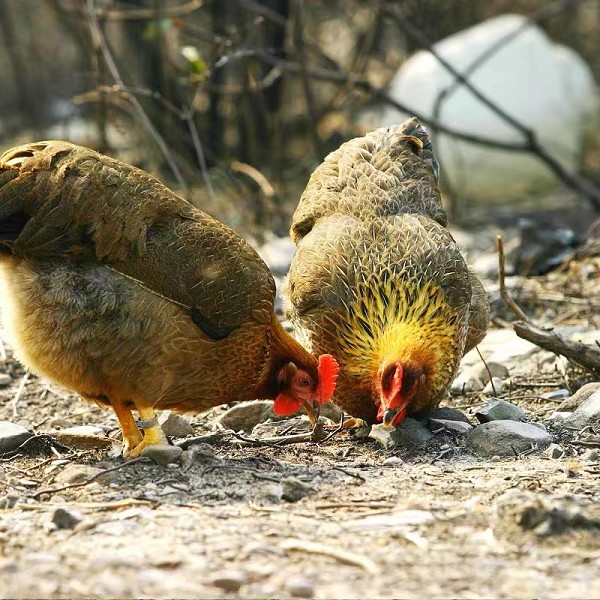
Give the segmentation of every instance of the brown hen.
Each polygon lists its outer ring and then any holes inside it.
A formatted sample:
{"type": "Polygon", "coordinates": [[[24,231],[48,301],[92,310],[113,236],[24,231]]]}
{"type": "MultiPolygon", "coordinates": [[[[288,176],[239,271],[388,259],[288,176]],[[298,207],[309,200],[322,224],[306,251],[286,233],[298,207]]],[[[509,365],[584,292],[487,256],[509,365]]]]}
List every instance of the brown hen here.
{"type": "Polygon", "coordinates": [[[414,118],[400,125],[381,129],[346,143],[328,156],[312,175],[293,218],[291,234],[298,247],[289,274],[286,309],[291,320],[303,330],[313,352],[335,354],[341,369],[334,401],[351,415],[372,423],[396,424],[407,414],[425,413],[435,408],[444,397],[456,373],[461,357],[484,337],[490,315],[486,294],[477,277],[469,270],[458,247],[448,230],[437,181],[438,167],[427,132],[414,118]]]}
{"type": "Polygon", "coordinates": [[[276,412],[291,413],[304,406],[314,422],[320,405],[333,394],[337,365],[331,357],[314,358],[282,328],[274,313],[275,283],[267,267],[252,248],[233,231],[179,197],[147,173],[92,151],[60,140],[19,146],[0,156],[0,275],[4,326],[19,359],[32,370],[100,404],[112,406],[123,430],[125,455],[137,456],[145,446],[166,442],[153,410],[202,411],[225,402],[274,397],[276,412]],[[136,409],[142,420],[136,425],[131,410],[136,409]]]}

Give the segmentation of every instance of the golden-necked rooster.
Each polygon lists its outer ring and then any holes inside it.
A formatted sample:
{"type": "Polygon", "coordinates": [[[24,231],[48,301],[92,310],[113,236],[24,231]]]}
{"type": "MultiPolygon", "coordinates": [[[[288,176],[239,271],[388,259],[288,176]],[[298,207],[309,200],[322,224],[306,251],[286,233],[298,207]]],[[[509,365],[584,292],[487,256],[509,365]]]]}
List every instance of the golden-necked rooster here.
{"type": "Polygon", "coordinates": [[[340,374],[334,401],[350,414],[371,423],[397,424],[408,414],[426,413],[436,407],[443,398],[456,373],[461,357],[484,337],[490,316],[487,296],[478,278],[469,270],[458,247],[447,228],[447,217],[442,207],[438,183],[438,166],[427,131],[414,118],[398,126],[383,128],[346,143],[328,156],[312,175],[294,215],[291,234],[297,246],[286,290],[286,309],[291,320],[303,331],[314,353],[330,352],[339,360],[340,374]]]}
{"type": "Polygon", "coordinates": [[[259,398],[275,398],[274,411],[285,414],[305,408],[314,422],[320,404],[332,397],[338,365],[331,356],[314,357],[284,331],[274,313],[275,283],[265,263],[238,234],[182,199],[145,172],[82,147],[58,140],[18,146],[0,157],[0,266],[1,300],[4,325],[18,358],[31,370],[79,393],[85,398],[113,408],[123,431],[125,455],[137,456],[145,446],[166,442],[156,420],[154,409],[201,411],[222,403],[259,398]],[[136,409],[142,419],[136,425],[131,410],[136,409]]]}

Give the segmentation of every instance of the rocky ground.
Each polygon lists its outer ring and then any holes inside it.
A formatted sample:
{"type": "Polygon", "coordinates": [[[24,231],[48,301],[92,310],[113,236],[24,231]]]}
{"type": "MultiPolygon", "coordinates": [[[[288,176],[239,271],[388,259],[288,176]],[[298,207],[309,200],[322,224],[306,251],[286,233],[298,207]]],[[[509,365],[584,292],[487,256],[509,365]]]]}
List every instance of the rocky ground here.
{"type": "MultiPolygon", "coordinates": [[[[334,428],[309,432],[305,418],[275,420],[269,403],[220,407],[200,416],[163,415],[163,427],[175,444],[170,451],[127,462],[120,459],[116,417],[24,372],[3,345],[0,366],[0,472],[0,598],[161,597],[194,598],[261,597],[370,598],[413,597],[495,597],[596,598],[600,596],[600,383],[586,370],[518,338],[508,323],[515,318],[500,299],[492,270],[493,251],[481,245],[478,269],[491,275],[487,282],[495,317],[494,327],[477,351],[467,355],[445,407],[426,420],[409,420],[390,434],[379,427],[336,431],[339,414],[332,406],[327,413],[334,428]]],[[[583,255],[545,276],[507,278],[507,285],[524,310],[540,324],[555,325],[567,336],[591,344],[600,339],[600,259],[583,255]]]]}

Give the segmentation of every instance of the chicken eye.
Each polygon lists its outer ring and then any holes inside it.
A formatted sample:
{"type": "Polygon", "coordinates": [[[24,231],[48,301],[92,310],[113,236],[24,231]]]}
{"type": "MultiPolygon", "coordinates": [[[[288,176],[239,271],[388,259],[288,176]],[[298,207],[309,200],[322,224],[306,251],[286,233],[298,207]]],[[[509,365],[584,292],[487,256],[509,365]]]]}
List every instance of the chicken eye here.
{"type": "Polygon", "coordinates": [[[310,378],[306,377],[301,377],[298,382],[298,385],[301,387],[307,387],[311,385],[311,381],[310,378]]]}

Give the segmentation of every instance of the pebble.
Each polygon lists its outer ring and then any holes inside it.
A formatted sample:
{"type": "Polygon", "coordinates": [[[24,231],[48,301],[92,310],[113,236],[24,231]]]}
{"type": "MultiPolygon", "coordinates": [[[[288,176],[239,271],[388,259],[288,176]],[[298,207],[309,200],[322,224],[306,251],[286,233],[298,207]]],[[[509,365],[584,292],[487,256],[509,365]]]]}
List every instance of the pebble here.
{"type": "Polygon", "coordinates": [[[559,459],[563,457],[565,453],[564,449],[559,445],[552,442],[544,452],[544,455],[552,459],[559,459]]]}
{"type": "Polygon", "coordinates": [[[186,418],[176,413],[170,411],[166,411],[159,416],[158,421],[164,433],[169,436],[176,437],[185,437],[196,434],[194,428],[186,418]]]}
{"type": "Polygon", "coordinates": [[[369,437],[376,440],[386,449],[392,448],[398,446],[408,449],[412,449],[416,447],[424,447],[433,438],[433,434],[419,421],[411,417],[407,417],[393,428],[385,429],[382,424],[372,426],[369,437]]]}
{"type": "Polygon", "coordinates": [[[72,427],[72,422],[66,419],[59,417],[51,419],[48,423],[48,427],[51,429],[64,429],[72,427]]]}
{"type": "Polygon", "coordinates": [[[501,393],[504,387],[504,380],[498,377],[493,377],[492,380],[488,381],[483,390],[484,393],[489,396],[494,396],[501,393]]]}
{"type": "Polygon", "coordinates": [[[475,427],[466,439],[466,445],[476,454],[481,457],[502,456],[514,456],[519,453],[531,450],[532,445],[543,451],[551,444],[552,438],[546,431],[532,424],[509,420],[494,420],[475,427]]]}
{"type": "Polygon", "coordinates": [[[487,369],[485,364],[476,365],[469,370],[471,374],[480,379],[486,385],[490,380],[490,372],[493,379],[494,378],[506,379],[510,376],[509,369],[505,366],[497,362],[487,362],[487,369]]]}
{"type": "Polygon", "coordinates": [[[289,476],[281,480],[282,491],[281,498],[289,502],[297,502],[311,492],[312,488],[305,483],[294,477],[289,476]]]}
{"type": "Polygon", "coordinates": [[[431,419],[441,419],[455,421],[460,421],[472,425],[469,417],[459,410],[454,408],[443,406],[445,407],[439,407],[434,410],[427,415],[431,419]]]}
{"type": "Polygon", "coordinates": [[[274,420],[277,418],[273,410],[273,401],[267,400],[259,401],[243,402],[227,410],[217,421],[226,429],[238,431],[252,432],[255,426],[270,419],[274,420]]]}
{"type": "Polygon", "coordinates": [[[259,491],[259,495],[265,500],[269,502],[280,502],[282,498],[283,494],[283,486],[278,483],[274,483],[263,486],[259,491]]]}
{"type": "Polygon", "coordinates": [[[59,529],[73,529],[82,519],[82,517],[74,512],[63,508],[57,508],[52,515],[51,522],[59,529]]]}
{"type": "Polygon", "coordinates": [[[315,594],[315,586],[310,580],[300,577],[288,578],[285,585],[287,591],[292,597],[301,598],[312,598],[315,594]]]}
{"type": "Polygon", "coordinates": [[[12,379],[10,375],[6,373],[0,373],[0,387],[4,387],[8,386],[12,384],[12,379]]]}
{"type": "Polygon", "coordinates": [[[526,415],[525,411],[520,407],[501,399],[493,398],[488,401],[484,406],[475,413],[476,418],[482,423],[499,420],[503,420],[522,421],[526,415]]]}
{"type": "Polygon", "coordinates": [[[178,462],[183,452],[182,448],[178,446],[162,445],[153,445],[143,448],[141,456],[150,458],[157,463],[163,466],[178,462]]]}
{"type": "Polygon", "coordinates": [[[104,430],[102,428],[89,425],[76,426],[58,430],[53,435],[59,442],[69,447],[80,449],[106,448],[115,443],[114,439],[105,436],[104,430]]]}
{"type": "Polygon", "coordinates": [[[572,412],[568,411],[554,411],[549,415],[549,420],[554,421],[562,421],[566,418],[572,415],[572,412]]]}
{"type": "MultiPolygon", "coordinates": [[[[89,465],[71,464],[67,464],[64,468],[55,478],[55,482],[63,484],[82,483],[97,475],[104,470],[89,465]]],[[[107,484],[115,481],[117,475],[113,471],[99,476],[94,481],[107,484]]]]}
{"type": "Polygon", "coordinates": [[[600,382],[592,382],[583,386],[563,402],[557,409],[562,412],[567,411],[571,412],[578,408],[581,404],[597,391],[600,391],[600,382]]]}
{"type": "Polygon", "coordinates": [[[562,424],[566,427],[570,429],[580,430],[589,425],[593,425],[600,420],[600,389],[592,394],[580,404],[578,408],[569,416],[562,420],[562,424]]]}
{"type": "Polygon", "coordinates": [[[431,430],[435,431],[441,428],[462,435],[466,435],[473,429],[472,425],[463,421],[456,421],[444,419],[430,418],[429,421],[429,426],[431,430]]]}
{"type": "Polygon", "coordinates": [[[7,421],[0,421],[0,454],[10,452],[18,448],[19,446],[33,435],[29,430],[20,425],[7,421]]]}
{"type": "Polygon", "coordinates": [[[587,461],[596,461],[598,460],[600,455],[598,450],[594,448],[585,451],[580,457],[582,460],[587,461]]]}
{"type": "Polygon", "coordinates": [[[239,590],[246,581],[246,576],[244,572],[237,570],[226,570],[214,573],[209,582],[214,586],[219,588],[225,591],[234,593],[239,591],[239,590]]]}
{"type": "Polygon", "coordinates": [[[213,449],[209,444],[201,443],[191,447],[183,453],[182,458],[183,462],[186,467],[190,467],[193,463],[201,464],[218,460],[213,449]]]}
{"type": "Polygon", "coordinates": [[[467,393],[482,391],[485,387],[483,382],[479,378],[472,375],[468,372],[458,374],[458,377],[453,382],[450,388],[450,393],[453,395],[461,395],[467,393]]]}
{"type": "Polygon", "coordinates": [[[383,466],[396,466],[400,464],[403,464],[404,462],[400,457],[394,456],[390,456],[383,461],[383,466]]]}
{"type": "Polygon", "coordinates": [[[569,397],[570,393],[566,388],[559,389],[544,393],[540,396],[543,398],[552,401],[559,401],[565,398],[569,397]]]}

